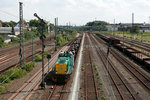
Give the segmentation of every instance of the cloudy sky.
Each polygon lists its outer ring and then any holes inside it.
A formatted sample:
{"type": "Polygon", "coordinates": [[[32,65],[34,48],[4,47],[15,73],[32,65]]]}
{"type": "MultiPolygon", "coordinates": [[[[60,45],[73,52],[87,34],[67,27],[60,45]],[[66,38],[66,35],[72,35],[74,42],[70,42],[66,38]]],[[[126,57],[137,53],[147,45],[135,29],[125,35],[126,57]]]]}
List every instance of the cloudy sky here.
{"type": "Polygon", "coordinates": [[[12,20],[17,21],[19,20],[19,1],[23,2],[24,18],[27,21],[35,18],[33,15],[35,12],[42,18],[53,23],[54,23],[54,18],[58,16],[59,22],[59,24],[63,25],[69,22],[72,24],[77,25],[83,25],[90,21],[97,20],[101,20],[106,21],[110,23],[113,23],[113,19],[115,19],[117,24],[118,23],[131,23],[132,21],[131,16],[132,18],[132,12],[133,12],[135,16],[135,21],[133,21],[137,23],[141,22],[140,23],[146,22],[146,23],[150,22],[149,18],[150,14],[150,0],[0,0],[0,20],[4,21],[8,21],[12,20]]]}

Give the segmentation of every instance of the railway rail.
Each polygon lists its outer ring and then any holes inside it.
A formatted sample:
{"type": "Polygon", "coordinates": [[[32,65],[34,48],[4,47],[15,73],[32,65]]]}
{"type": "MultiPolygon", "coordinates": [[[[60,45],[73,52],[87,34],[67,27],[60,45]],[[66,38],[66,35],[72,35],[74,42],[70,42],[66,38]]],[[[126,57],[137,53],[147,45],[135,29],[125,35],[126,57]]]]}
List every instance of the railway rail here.
{"type": "Polygon", "coordinates": [[[49,100],[63,100],[63,93],[67,92],[65,90],[67,84],[63,84],[65,85],[54,85],[54,87],[49,94],[48,98],[46,99],[49,100]]]}
{"type": "MultiPolygon", "coordinates": [[[[117,51],[115,49],[111,48],[110,51],[110,52],[119,62],[121,64],[126,67],[124,67],[130,74],[130,76],[131,74],[133,78],[134,77],[143,88],[144,89],[146,90],[149,95],[150,93],[150,77],[146,74],[140,69],[139,68],[137,65],[133,64],[134,63],[130,61],[122,55],[117,51]]],[[[104,41],[97,37],[96,37],[99,42],[106,43],[104,41]]]]}
{"type": "Polygon", "coordinates": [[[133,46],[137,48],[141,49],[141,52],[143,52],[146,55],[150,57],[150,54],[149,53],[150,53],[150,44],[147,43],[144,43],[136,40],[132,40],[127,38],[123,38],[123,37],[115,36],[110,34],[102,34],[103,36],[106,36],[106,38],[113,37],[118,39],[124,43],[129,44],[130,46],[133,46]],[[143,50],[145,50],[143,51],[143,50]],[[144,51],[146,51],[144,52],[144,51]]]}
{"type": "MultiPolygon", "coordinates": [[[[30,97],[33,92],[38,86],[40,83],[42,79],[41,75],[42,73],[42,69],[40,69],[35,75],[28,80],[28,82],[23,85],[18,91],[18,92],[13,95],[10,99],[10,100],[21,99],[26,99],[30,97]],[[25,91],[27,92],[22,92],[25,91]]],[[[50,66],[53,66],[55,62],[57,59],[57,57],[58,53],[67,49],[68,49],[68,46],[63,48],[59,51],[57,51],[57,52],[52,58],[50,61],[50,66]]],[[[48,62],[44,67],[46,72],[48,72],[48,62]]],[[[52,70],[52,67],[51,68],[52,70]]]]}
{"type": "MultiPolygon", "coordinates": [[[[125,69],[139,82],[142,87],[144,87],[144,88],[150,95],[150,77],[142,71],[141,70],[137,65],[133,64],[133,62],[132,62],[127,59],[117,51],[115,49],[111,48],[110,51],[111,54],[124,66],[125,66],[125,69]]],[[[98,40],[104,43],[105,42],[100,39],[101,38],[96,37],[97,39],[98,40]]]]}
{"type": "MultiPolygon", "coordinates": [[[[100,58],[110,77],[112,84],[114,84],[116,97],[119,99],[128,100],[140,100],[139,96],[136,94],[134,90],[131,86],[122,75],[116,68],[109,58],[107,58],[107,55],[103,52],[105,51],[102,51],[99,47],[95,49],[97,50],[96,51],[100,58]]],[[[91,35],[92,39],[91,37],[93,44],[97,44],[98,46],[99,42],[92,36],[91,35]]]]}
{"type": "MultiPolygon", "coordinates": [[[[37,73],[28,80],[18,91],[9,98],[9,100],[23,99],[24,100],[29,99],[29,98],[32,94],[33,92],[34,94],[34,89],[35,91],[38,87],[42,79],[41,75],[42,73],[42,69],[40,69],[37,73]]],[[[67,44],[55,53],[55,55],[51,58],[50,63],[49,65],[52,66],[54,65],[57,59],[58,54],[62,51],[67,51],[72,43],[74,42],[71,42],[76,40],[73,40],[67,44]]],[[[52,92],[56,92],[55,88],[56,89],[58,88],[60,91],[65,88],[65,86],[61,86],[57,85],[54,89],[54,91],[52,92]]],[[[45,73],[48,73],[48,63],[46,63],[44,67],[45,71],[45,73]]],[[[62,97],[61,96],[59,100],[61,100],[62,97]]],[[[54,93],[52,93],[52,96],[53,96],[54,93]]],[[[51,66],[50,71],[52,68],[51,66]]],[[[51,96],[49,97],[50,99],[51,97],[51,96]]]]}
{"type": "MultiPolygon", "coordinates": [[[[8,52],[6,49],[4,53],[4,50],[3,52],[0,57],[1,57],[0,60],[0,74],[3,74],[4,73],[9,69],[15,66],[18,66],[19,64],[19,57],[18,52],[19,52],[18,48],[17,50],[15,49],[18,47],[14,46],[15,48],[11,47],[9,48],[8,46],[7,50],[8,48],[8,52]]],[[[25,48],[25,58],[27,62],[32,60],[32,51],[30,42],[27,42],[25,48]]],[[[41,52],[41,48],[40,50],[41,46],[39,44],[41,43],[40,40],[36,40],[34,43],[35,47],[34,45],[34,55],[42,53],[41,52]]],[[[47,37],[46,41],[47,39],[46,43],[47,43],[49,42],[47,37]]],[[[3,48],[2,49],[3,51],[3,48]]],[[[22,61],[23,63],[23,60],[22,61]]]]}
{"type": "Polygon", "coordinates": [[[94,74],[95,74],[93,69],[93,65],[90,50],[89,52],[89,48],[88,44],[89,44],[87,40],[88,39],[85,39],[86,47],[88,47],[84,49],[87,50],[85,52],[85,56],[84,63],[85,67],[84,78],[84,84],[85,88],[84,86],[85,90],[84,88],[85,92],[85,100],[99,100],[99,91],[98,93],[97,88],[95,76],[94,74]]]}

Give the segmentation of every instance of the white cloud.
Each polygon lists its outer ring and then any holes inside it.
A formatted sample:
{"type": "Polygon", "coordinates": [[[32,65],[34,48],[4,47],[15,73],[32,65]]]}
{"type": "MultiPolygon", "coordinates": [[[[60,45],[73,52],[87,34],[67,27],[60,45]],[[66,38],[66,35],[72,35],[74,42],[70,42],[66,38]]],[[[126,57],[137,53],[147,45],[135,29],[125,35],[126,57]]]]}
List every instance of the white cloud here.
{"type": "Polygon", "coordinates": [[[35,3],[37,3],[44,0],[23,0],[26,2],[35,3]]]}
{"type": "MultiPolygon", "coordinates": [[[[99,20],[104,20],[109,22],[113,22],[114,17],[116,20],[116,22],[131,22],[131,13],[134,12],[135,14],[135,22],[141,22],[146,21],[146,17],[147,19],[149,15],[150,4],[150,0],[18,0],[14,2],[14,0],[9,0],[9,5],[7,0],[2,0],[2,2],[0,3],[4,4],[0,6],[0,9],[3,9],[10,13],[12,12],[13,14],[18,15],[18,12],[15,11],[18,10],[18,2],[21,1],[23,2],[24,6],[23,5],[24,11],[24,18],[27,19],[35,18],[33,15],[33,13],[37,12],[42,18],[46,18],[52,20],[53,23],[55,17],[59,17],[60,19],[59,23],[61,24],[65,24],[69,21],[78,24],[84,24],[89,21],[94,20],[96,17],[98,21],[99,20]]],[[[0,21],[1,20],[5,19],[11,20],[12,17],[8,17],[1,17],[0,21]]],[[[2,14],[1,16],[7,16],[3,14],[2,14]]]]}
{"type": "Polygon", "coordinates": [[[75,5],[78,3],[74,0],[67,0],[70,4],[75,5]]]}
{"type": "Polygon", "coordinates": [[[150,0],[133,0],[133,2],[138,4],[141,5],[150,6],[150,0]]]}

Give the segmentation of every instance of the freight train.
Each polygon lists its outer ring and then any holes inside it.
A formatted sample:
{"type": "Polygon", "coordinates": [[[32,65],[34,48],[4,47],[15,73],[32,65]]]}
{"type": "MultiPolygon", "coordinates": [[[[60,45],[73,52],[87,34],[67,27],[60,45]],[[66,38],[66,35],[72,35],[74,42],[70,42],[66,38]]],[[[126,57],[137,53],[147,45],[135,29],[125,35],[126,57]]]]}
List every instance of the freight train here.
{"type": "Polygon", "coordinates": [[[72,73],[74,67],[74,63],[75,59],[79,46],[80,40],[78,40],[78,42],[77,40],[71,48],[70,51],[65,52],[61,52],[58,56],[58,59],[56,63],[51,72],[52,77],[51,78],[53,82],[60,83],[64,83],[68,81],[70,77],[70,76],[72,73]]]}

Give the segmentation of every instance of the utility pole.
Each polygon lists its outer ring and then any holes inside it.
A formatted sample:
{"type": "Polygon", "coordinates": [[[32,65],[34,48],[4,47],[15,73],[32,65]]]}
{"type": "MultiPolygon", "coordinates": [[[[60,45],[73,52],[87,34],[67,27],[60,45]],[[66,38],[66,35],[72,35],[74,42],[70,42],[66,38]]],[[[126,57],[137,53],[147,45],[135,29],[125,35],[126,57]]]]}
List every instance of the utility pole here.
{"type": "Polygon", "coordinates": [[[130,33],[131,33],[131,41],[133,37],[133,35],[132,31],[133,31],[134,19],[134,13],[132,13],[132,25],[131,29],[132,29],[130,33]]]}
{"type": "Polygon", "coordinates": [[[48,34],[50,34],[50,39],[51,41],[51,37],[50,26],[50,22],[48,22],[48,34]]]}
{"type": "Polygon", "coordinates": [[[115,20],[114,18],[113,24],[112,28],[113,26],[112,33],[114,36],[115,24],[115,20]]]}
{"type": "Polygon", "coordinates": [[[19,52],[20,62],[20,67],[22,64],[21,60],[22,62],[22,55],[23,57],[23,64],[25,68],[25,60],[24,47],[24,34],[23,23],[24,25],[23,20],[23,9],[22,4],[24,3],[20,2],[19,3],[19,15],[20,19],[19,23],[20,29],[20,48],[19,52]]]}
{"type": "Polygon", "coordinates": [[[35,12],[34,16],[38,18],[40,21],[42,29],[41,28],[41,32],[40,35],[41,33],[40,39],[42,42],[42,80],[41,87],[45,88],[44,75],[44,50],[45,46],[44,43],[44,39],[47,37],[43,34],[44,30],[44,27],[45,23],[43,19],[41,19],[35,12]]]}
{"type": "Polygon", "coordinates": [[[57,36],[57,30],[58,18],[55,18],[55,51],[57,51],[57,47],[56,49],[57,43],[57,39],[56,34],[57,36]]]}

